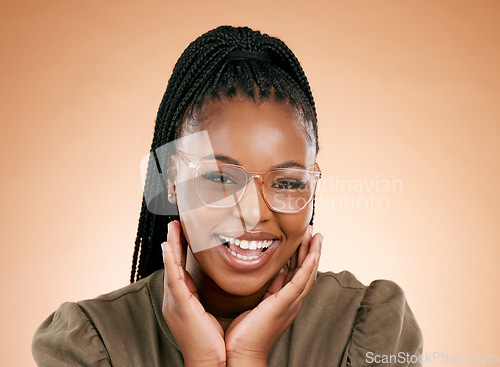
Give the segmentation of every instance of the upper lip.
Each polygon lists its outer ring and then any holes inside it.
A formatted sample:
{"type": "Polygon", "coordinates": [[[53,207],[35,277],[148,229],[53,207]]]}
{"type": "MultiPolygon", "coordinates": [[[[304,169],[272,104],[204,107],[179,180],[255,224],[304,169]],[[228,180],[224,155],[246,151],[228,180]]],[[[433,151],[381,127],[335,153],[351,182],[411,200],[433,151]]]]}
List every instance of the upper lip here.
{"type": "MultiPolygon", "coordinates": [[[[225,237],[239,239],[239,240],[256,241],[272,240],[279,239],[279,237],[274,234],[267,232],[262,232],[258,231],[260,232],[246,232],[240,236],[236,237],[236,234],[232,234],[231,232],[220,233],[220,235],[225,237]]],[[[240,233],[242,232],[238,232],[238,234],[240,233]]]]}

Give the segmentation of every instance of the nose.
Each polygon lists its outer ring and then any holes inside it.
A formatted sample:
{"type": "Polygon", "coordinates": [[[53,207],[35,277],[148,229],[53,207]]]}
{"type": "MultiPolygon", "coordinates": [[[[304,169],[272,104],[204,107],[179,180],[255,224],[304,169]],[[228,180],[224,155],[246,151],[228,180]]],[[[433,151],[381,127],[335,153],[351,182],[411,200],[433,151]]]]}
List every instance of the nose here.
{"type": "Polygon", "coordinates": [[[243,196],[233,209],[233,215],[241,220],[247,228],[254,228],[259,222],[268,220],[272,217],[272,213],[265,201],[263,196],[262,187],[259,180],[251,179],[247,186],[243,196]]]}

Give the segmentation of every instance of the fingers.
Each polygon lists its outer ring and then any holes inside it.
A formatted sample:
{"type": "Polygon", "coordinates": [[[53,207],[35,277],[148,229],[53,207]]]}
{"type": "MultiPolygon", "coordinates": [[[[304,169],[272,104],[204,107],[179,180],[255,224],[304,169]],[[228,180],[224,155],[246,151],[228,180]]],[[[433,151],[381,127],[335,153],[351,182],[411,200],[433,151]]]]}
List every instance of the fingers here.
{"type": "Polygon", "coordinates": [[[287,275],[286,273],[280,272],[275,278],[264,295],[263,300],[274,294],[282,289],[285,283],[285,279],[287,275]]]}
{"type": "Polygon", "coordinates": [[[187,251],[188,244],[183,230],[180,222],[175,221],[179,223],[179,236],[181,248],[181,261],[183,269],[185,269],[186,265],[187,251]]]}
{"type": "Polygon", "coordinates": [[[308,281],[305,289],[304,294],[307,294],[312,287],[316,279],[319,265],[319,258],[321,254],[322,247],[323,237],[322,235],[318,233],[314,237],[311,242],[311,252],[318,255],[314,255],[316,257],[317,256],[317,261],[315,257],[315,264],[315,265],[308,281]]]}
{"type": "Polygon", "coordinates": [[[183,269],[178,266],[173,247],[169,242],[165,242],[162,244],[163,256],[163,260],[165,269],[164,284],[164,297],[168,299],[170,294],[178,302],[189,299],[191,294],[189,291],[183,278],[183,269]]]}
{"type": "Polygon", "coordinates": [[[181,304],[185,300],[190,300],[192,296],[199,300],[199,298],[195,284],[189,273],[185,269],[187,250],[187,241],[183,234],[181,225],[179,221],[173,221],[168,224],[167,242],[162,244],[164,266],[165,267],[164,288],[164,300],[171,301],[181,304]]]}
{"type": "Polygon", "coordinates": [[[290,264],[289,269],[290,271],[294,271],[297,267],[298,257],[298,251],[296,251],[293,255],[290,260],[290,264]]]}
{"type": "Polygon", "coordinates": [[[296,270],[291,280],[285,284],[281,290],[273,295],[283,307],[293,307],[301,303],[302,299],[305,297],[312,287],[316,278],[317,271],[319,264],[319,260],[323,238],[318,232],[309,243],[309,252],[303,261],[301,266],[296,270]]]}
{"type": "Polygon", "coordinates": [[[299,251],[298,248],[294,254],[293,254],[291,259],[290,260],[290,266],[288,269],[288,271],[285,278],[285,284],[289,282],[295,273],[297,267],[298,251],[299,251]]]}
{"type": "Polygon", "coordinates": [[[314,268],[314,255],[312,254],[306,258],[302,267],[298,269],[295,275],[290,282],[289,282],[278,292],[274,293],[272,297],[267,298],[259,304],[260,308],[264,310],[265,313],[278,317],[283,314],[284,310],[290,310],[290,308],[297,305],[296,301],[301,301],[303,297],[301,297],[305,290],[313,268],[314,268]]]}
{"type": "Polygon", "coordinates": [[[310,249],[310,243],[312,232],[313,227],[309,224],[301,242],[297,250],[294,254],[290,260],[290,267],[287,275],[285,281],[286,284],[292,279],[295,274],[297,268],[301,266],[310,249]]]}
{"type": "Polygon", "coordinates": [[[182,267],[182,262],[183,254],[181,241],[180,234],[181,230],[179,221],[172,221],[168,223],[168,228],[167,241],[172,245],[175,255],[176,260],[178,265],[182,267]]]}
{"type": "Polygon", "coordinates": [[[180,271],[181,275],[184,280],[185,274],[183,269],[185,269],[187,250],[187,242],[182,230],[182,227],[179,221],[175,220],[168,223],[167,241],[171,244],[174,251],[177,265],[181,270],[180,271]]]}
{"type": "Polygon", "coordinates": [[[300,246],[299,247],[299,251],[297,265],[299,267],[302,265],[309,251],[310,242],[312,237],[312,226],[309,225],[304,235],[300,246]]]}
{"type": "Polygon", "coordinates": [[[304,261],[301,267],[297,270],[295,275],[288,284],[286,284],[280,292],[284,302],[288,303],[291,305],[302,300],[308,292],[312,284],[311,284],[310,280],[315,277],[314,270],[319,258],[319,253],[315,251],[309,254],[304,261]]]}
{"type": "MultiPolygon", "coordinates": [[[[318,253],[320,257],[322,249],[323,235],[319,233],[318,233],[314,235],[312,239],[311,239],[309,252],[312,253],[318,253]]],[[[315,266],[311,275],[313,275],[312,279],[316,279],[317,272],[319,264],[319,258],[318,256],[318,260],[315,265],[315,266]]]]}

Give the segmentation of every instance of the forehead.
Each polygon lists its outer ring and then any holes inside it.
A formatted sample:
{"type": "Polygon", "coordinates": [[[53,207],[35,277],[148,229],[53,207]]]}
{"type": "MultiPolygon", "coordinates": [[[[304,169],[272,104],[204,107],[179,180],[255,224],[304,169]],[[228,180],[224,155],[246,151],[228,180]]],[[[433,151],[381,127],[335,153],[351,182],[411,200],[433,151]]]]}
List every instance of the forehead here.
{"type": "MultiPolygon", "coordinates": [[[[315,148],[308,137],[296,110],[287,104],[270,101],[259,103],[243,98],[230,100],[212,101],[203,107],[196,119],[196,127],[187,130],[191,132],[207,131],[214,154],[228,156],[239,162],[248,169],[255,171],[264,171],[274,165],[287,161],[294,160],[309,168],[315,163],[315,148]]],[[[197,144],[191,140],[189,145],[197,144]]],[[[189,126],[192,121],[186,121],[189,126]]]]}

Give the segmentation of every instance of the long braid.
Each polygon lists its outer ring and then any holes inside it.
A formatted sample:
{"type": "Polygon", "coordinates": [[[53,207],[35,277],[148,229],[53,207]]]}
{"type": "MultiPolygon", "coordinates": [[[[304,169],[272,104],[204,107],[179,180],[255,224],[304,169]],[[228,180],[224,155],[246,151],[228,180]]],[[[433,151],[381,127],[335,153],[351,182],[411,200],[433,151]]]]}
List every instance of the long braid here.
{"type": "MultiPolygon", "coordinates": [[[[311,89],[301,65],[294,54],[281,40],[246,27],[221,26],[204,34],[189,44],[176,63],[158,110],[151,148],[152,153],[158,148],[180,137],[185,120],[193,115],[194,110],[203,106],[207,98],[225,97],[230,99],[240,94],[248,98],[265,100],[273,99],[279,102],[287,102],[301,113],[304,126],[318,153],[317,115],[311,89]],[[234,51],[242,51],[265,52],[270,58],[270,62],[251,59],[228,60],[227,55],[234,51]]],[[[154,214],[148,210],[146,201],[143,197],[132,263],[132,268],[130,281],[134,282],[163,267],[160,244],[167,239],[167,222],[180,218],[176,215],[165,216],[154,214]]],[[[154,160],[150,160],[146,174],[145,193],[159,192],[159,182],[152,179],[155,168],[154,160]]]]}

